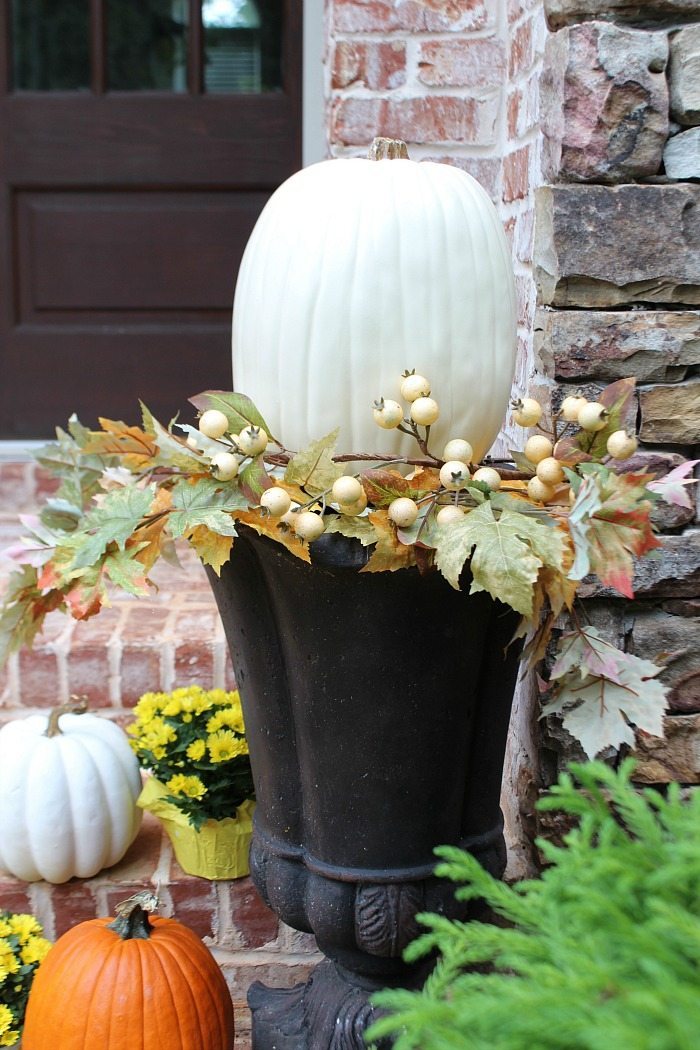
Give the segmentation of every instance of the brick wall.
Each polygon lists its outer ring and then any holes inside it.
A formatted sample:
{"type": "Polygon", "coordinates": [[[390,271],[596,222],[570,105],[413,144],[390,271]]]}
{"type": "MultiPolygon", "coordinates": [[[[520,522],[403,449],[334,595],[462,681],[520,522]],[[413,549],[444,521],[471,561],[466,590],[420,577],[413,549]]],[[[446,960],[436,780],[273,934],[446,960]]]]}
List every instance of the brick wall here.
{"type": "MultiPolygon", "coordinates": [[[[700,184],[700,148],[700,9],[668,0],[630,6],[595,0],[545,0],[549,26],[542,79],[543,175],[547,184],[537,191],[536,273],[538,296],[536,319],[536,361],[543,383],[558,380],[562,394],[580,389],[589,396],[619,377],[635,375],[639,393],[631,423],[640,432],[640,449],[630,466],[662,472],[699,453],[700,437],[700,306],[700,184]]],[[[671,688],[665,742],[648,737],[638,739],[639,781],[657,784],[673,779],[692,784],[700,783],[700,659],[697,642],[700,583],[700,534],[694,509],[667,507],[655,513],[664,538],[660,557],[640,564],[634,582],[637,599],[633,604],[587,582],[583,590],[590,619],[615,642],[644,657],[667,661],[661,677],[671,688]]],[[[545,780],[551,779],[568,757],[582,755],[556,724],[552,724],[543,749],[545,780]]]]}

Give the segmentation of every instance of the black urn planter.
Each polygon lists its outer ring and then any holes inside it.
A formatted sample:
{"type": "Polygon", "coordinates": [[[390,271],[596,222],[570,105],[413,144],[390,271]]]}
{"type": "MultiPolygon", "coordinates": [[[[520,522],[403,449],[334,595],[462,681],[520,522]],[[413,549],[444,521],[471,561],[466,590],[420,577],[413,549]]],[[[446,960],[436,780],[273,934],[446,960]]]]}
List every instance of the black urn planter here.
{"type": "Polygon", "coordinates": [[[294,557],[284,547],[247,530],[234,543],[231,560],[210,579],[226,631],[242,698],[258,802],[251,851],[251,873],[260,894],[287,925],[314,934],[325,957],[306,984],[287,991],[254,985],[249,992],[255,1050],[321,1050],[364,1047],[363,1032],[373,1017],[369,996],[382,986],[419,986],[425,975],[402,961],[402,951],[418,931],[415,915],[425,909],[465,918],[475,906],[455,904],[450,885],[433,877],[435,845],[456,843],[470,850],[491,873],[502,876],[506,860],[499,800],[506,738],[518,663],[518,646],[508,647],[518,616],[484,593],[468,595],[468,575],[458,593],[437,572],[420,575],[416,568],[382,573],[359,573],[369,554],[357,541],[331,534],[312,544],[312,566],[294,557]]]}

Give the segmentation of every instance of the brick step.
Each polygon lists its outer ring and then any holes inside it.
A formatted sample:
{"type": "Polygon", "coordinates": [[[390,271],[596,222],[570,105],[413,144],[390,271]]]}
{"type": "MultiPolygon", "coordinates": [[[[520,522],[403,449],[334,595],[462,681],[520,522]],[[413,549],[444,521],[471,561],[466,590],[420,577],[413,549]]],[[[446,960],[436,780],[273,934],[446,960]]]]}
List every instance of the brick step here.
{"type": "MultiPolygon", "coordinates": [[[[123,726],[133,719],[132,707],[144,692],[197,684],[205,688],[235,688],[235,680],[218,611],[201,564],[185,544],[179,550],[181,569],[160,562],[151,575],[157,587],[149,598],[135,599],[114,593],[112,605],[90,620],[79,622],[59,612],[50,615],[32,650],[13,655],[0,673],[0,724],[48,709],[76,694],[87,696],[91,707],[123,726]]],[[[170,843],[156,818],[146,813],[139,834],[121,863],[89,880],[73,879],[59,887],[43,882],[28,884],[0,874],[0,909],[30,911],[38,916],[51,940],[79,921],[113,913],[114,904],[144,887],[159,888],[164,914],[174,916],[193,928],[211,948],[226,977],[236,1006],[236,1050],[248,1050],[251,1029],[244,996],[250,983],[257,979],[274,986],[287,987],[305,979],[318,958],[313,938],[287,928],[263,903],[249,878],[214,883],[185,874],[174,859],[170,843]]],[[[0,462],[0,551],[18,540],[24,531],[18,515],[35,513],[50,488],[50,479],[33,462],[0,462]]],[[[0,592],[14,563],[0,557],[0,592]]]]}

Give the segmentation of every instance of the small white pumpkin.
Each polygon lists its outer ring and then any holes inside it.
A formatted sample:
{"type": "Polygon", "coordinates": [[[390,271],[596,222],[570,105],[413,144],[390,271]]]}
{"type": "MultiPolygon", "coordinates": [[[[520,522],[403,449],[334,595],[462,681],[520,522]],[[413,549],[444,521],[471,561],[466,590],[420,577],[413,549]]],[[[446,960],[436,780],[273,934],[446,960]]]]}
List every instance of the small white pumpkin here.
{"type": "Polygon", "coordinates": [[[56,709],[48,716],[32,716],[6,724],[0,731],[0,868],[25,881],[45,880],[60,884],[75,876],[87,878],[121,860],[140,827],[141,813],[135,803],[142,787],[138,764],[125,733],[113,722],[84,712],[84,705],[71,704],[56,709]]]}
{"type": "MultiPolygon", "coordinates": [[[[235,389],[252,397],[275,435],[293,450],[341,425],[339,448],[344,451],[405,453],[416,445],[398,431],[380,430],[373,421],[373,401],[398,397],[402,371],[409,368],[428,378],[441,415],[431,432],[430,447],[439,452],[449,438],[464,437],[472,444],[476,461],[484,457],[503,423],[512,384],[516,343],[515,288],[509,249],[497,211],[482,186],[460,169],[444,164],[409,161],[404,144],[391,144],[399,159],[336,159],[315,164],[293,175],[270,197],[250,237],[239,272],[233,312],[233,375],[235,389]]],[[[371,155],[385,157],[386,151],[374,144],[371,155]]]]}

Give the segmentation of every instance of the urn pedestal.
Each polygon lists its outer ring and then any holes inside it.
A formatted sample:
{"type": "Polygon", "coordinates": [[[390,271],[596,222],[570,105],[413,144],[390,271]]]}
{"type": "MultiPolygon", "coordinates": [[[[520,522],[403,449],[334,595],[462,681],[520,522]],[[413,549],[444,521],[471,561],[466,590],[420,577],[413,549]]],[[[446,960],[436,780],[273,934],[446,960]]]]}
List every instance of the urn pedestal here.
{"type": "Polygon", "coordinates": [[[422,575],[415,569],[363,574],[368,552],[358,542],[333,534],[312,544],[312,565],[295,558],[281,545],[247,532],[236,540],[220,578],[210,577],[229,643],[244,708],[257,799],[251,855],[251,875],[261,895],[283,921],[298,930],[312,932],[325,958],[305,985],[286,991],[255,985],[250,990],[254,1050],[347,1050],[364,1048],[363,1032],[372,1019],[371,993],[384,986],[420,986],[426,973],[403,962],[402,951],[418,932],[417,913],[431,911],[462,918],[474,913],[474,905],[455,903],[451,886],[433,876],[435,845],[456,843],[471,851],[489,871],[500,877],[506,864],[499,799],[505,746],[518,663],[518,646],[508,647],[518,616],[484,593],[469,595],[468,573],[457,592],[436,571],[422,575]]]}

